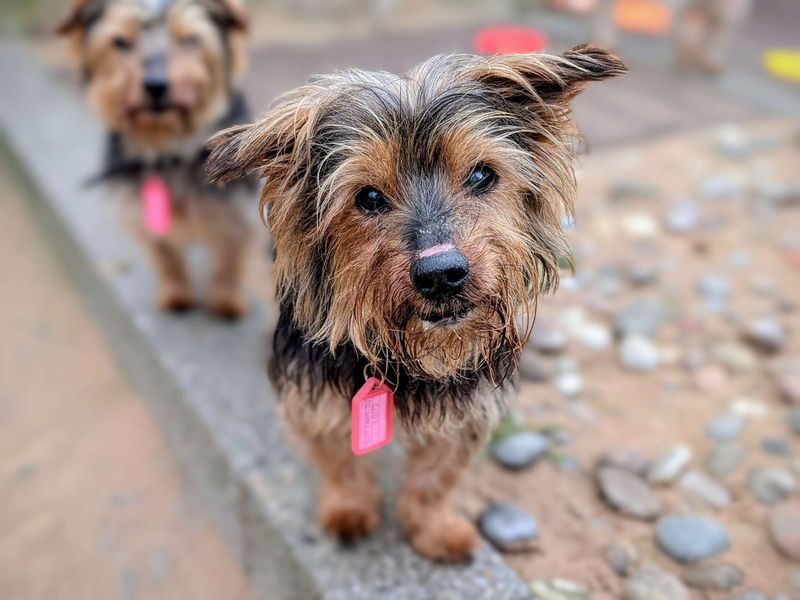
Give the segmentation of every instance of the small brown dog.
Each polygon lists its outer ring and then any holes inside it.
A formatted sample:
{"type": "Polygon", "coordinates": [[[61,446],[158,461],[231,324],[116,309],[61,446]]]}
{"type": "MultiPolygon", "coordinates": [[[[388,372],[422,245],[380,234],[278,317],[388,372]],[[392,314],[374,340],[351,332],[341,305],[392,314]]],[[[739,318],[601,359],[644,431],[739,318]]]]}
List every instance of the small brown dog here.
{"type": "MultiPolygon", "coordinates": [[[[456,560],[470,556],[477,540],[474,528],[453,506],[449,495],[474,454],[484,442],[507,393],[527,331],[517,329],[517,315],[534,315],[538,294],[557,288],[559,258],[570,256],[560,217],[571,212],[576,190],[572,166],[574,127],[569,117],[569,102],[589,82],[624,73],[624,64],[604,50],[582,45],[560,56],[537,54],[484,57],[461,55],[435,57],[403,75],[349,71],[320,78],[281,97],[261,121],[220,132],[210,143],[209,176],[220,182],[258,170],[266,179],[261,202],[274,238],[280,311],[270,372],[282,395],[284,415],[322,475],[319,511],[323,528],[344,539],[367,535],[378,524],[380,496],[370,461],[353,453],[365,432],[350,425],[374,427],[392,407],[385,397],[391,392],[407,451],[407,478],[397,503],[400,520],[417,551],[433,559],[456,560]],[[362,421],[350,407],[359,404],[366,374],[378,377],[382,396],[371,421],[362,421]]],[[[366,432],[385,441],[391,422],[366,432]]]]}
{"type": "Polygon", "coordinates": [[[105,166],[98,180],[107,181],[120,196],[126,223],[144,244],[159,274],[158,305],[165,310],[182,311],[194,305],[194,294],[183,254],[186,246],[199,241],[209,249],[212,272],[208,300],[208,310],[224,318],[238,318],[247,308],[239,285],[249,228],[242,202],[253,203],[252,182],[237,182],[224,188],[207,184],[202,170],[208,154],[205,143],[211,135],[225,127],[249,121],[243,98],[234,86],[244,67],[243,39],[247,23],[241,7],[232,0],[77,0],[59,30],[72,39],[82,66],[89,100],[109,129],[105,166]]]}

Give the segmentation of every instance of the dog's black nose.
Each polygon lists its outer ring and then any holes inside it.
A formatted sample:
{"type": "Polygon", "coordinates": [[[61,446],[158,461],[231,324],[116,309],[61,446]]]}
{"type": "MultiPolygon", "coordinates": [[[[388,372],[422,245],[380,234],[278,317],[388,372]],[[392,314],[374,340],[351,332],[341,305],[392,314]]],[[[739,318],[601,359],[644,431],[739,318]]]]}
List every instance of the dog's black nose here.
{"type": "Polygon", "coordinates": [[[424,251],[411,267],[411,279],[417,291],[429,300],[445,300],[458,293],[466,283],[469,271],[469,264],[467,258],[454,247],[446,250],[428,254],[424,251]]]}
{"type": "Polygon", "coordinates": [[[160,77],[149,77],[144,80],[144,89],[149,99],[156,105],[163,104],[169,90],[169,84],[166,78],[160,77]]]}

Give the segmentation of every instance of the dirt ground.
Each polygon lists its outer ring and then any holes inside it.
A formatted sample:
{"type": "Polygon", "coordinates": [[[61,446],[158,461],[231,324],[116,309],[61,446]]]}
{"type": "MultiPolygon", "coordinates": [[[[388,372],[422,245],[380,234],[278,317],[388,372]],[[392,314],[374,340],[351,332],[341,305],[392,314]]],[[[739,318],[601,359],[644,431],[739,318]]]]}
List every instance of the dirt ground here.
{"type": "MultiPolygon", "coordinates": [[[[604,350],[591,350],[571,338],[560,355],[541,358],[555,370],[566,360],[575,362],[584,384],[579,395],[567,399],[552,383],[523,383],[514,410],[526,429],[567,431],[569,442],[558,448],[554,456],[518,473],[504,470],[487,457],[476,468],[464,486],[466,509],[475,514],[490,501],[514,501],[536,518],[541,528],[536,551],[506,555],[511,565],[525,580],[565,578],[590,588],[595,599],[620,598],[622,581],[603,560],[602,549],[610,542],[624,540],[637,547],[643,563],[654,563],[679,576],[683,568],[655,547],[653,524],[626,518],[611,510],[600,497],[593,473],[600,455],[613,448],[629,448],[652,460],[675,444],[687,444],[694,452],[691,467],[700,470],[713,444],[703,432],[710,418],[732,410],[746,416],[746,427],[739,441],[748,450],[747,461],[723,482],[734,498],[729,507],[716,512],[675,485],[658,488],[666,513],[689,512],[710,515],[724,523],[732,539],[731,549],[716,560],[734,563],[746,572],[745,588],[798,599],[797,566],[779,554],[768,538],[766,522],[769,507],[759,504],[744,484],[751,467],[763,465],[800,466],[792,456],[772,456],[761,449],[763,439],[778,438],[789,442],[795,456],[799,446],[783,419],[789,405],[778,397],[769,367],[800,356],[800,272],[796,254],[800,246],[800,206],[797,198],[785,206],[759,200],[756,188],[771,183],[800,187],[800,148],[797,144],[797,123],[782,121],[743,127],[754,149],[751,156],[737,160],[722,157],[712,148],[721,134],[718,130],[683,135],[590,157],[580,172],[577,226],[570,236],[576,255],[576,276],[541,305],[538,317],[560,326],[581,310],[588,319],[609,327],[617,310],[634,297],[657,297],[669,308],[671,315],[656,337],[662,364],[650,373],[631,372],[620,365],[617,341],[604,350]],[[774,357],[756,355],[755,366],[740,371],[728,368],[713,389],[699,389],[694,374],[682,364],[690,353],[706,352],[704,367],[715,368],[714,347],[728,340],[738,344],[741,327],[753,318],[767,315],[779,320],[787,333],[785,345],[774,357]],[[664,230],[664,219],[674,199],[694,198],[702,216],[692,233],[676,234],[664,230]],[[697,290],[698,279],[711,272],[723,274],[732,284],[731,301],[719,312],[708,310],[697,290]],[[720,199],[704,198],[700,190],[712,180],[733,182],[734,194],[720,199]],[[610,200],[609,189],[622,181],[635,182],[644,197],[610,200]],[[642,265],[656,270],[652,283],[632,285],[625,274],[642,265]],[[617,289],[602,282],[611,274],[619,277],[617,289]],[[576,459],[578,467],[564,468],[563,457],[576,459]]],[[[731,598],[733,593],[694,593],[694,598],[731,598]]]]}
{"type": "Polygon", "coordinates": [[[0,228],[0,291],[2,297],[0,363],[0,598],[25,600],[165,599],[243,600],[249,598],[248,583],[202,506],[184,489],[178,469],[146,408],[122,377],[98,329],[58,265],[42,233],[24,206],[26,199],[1,161],[0,228]]]}

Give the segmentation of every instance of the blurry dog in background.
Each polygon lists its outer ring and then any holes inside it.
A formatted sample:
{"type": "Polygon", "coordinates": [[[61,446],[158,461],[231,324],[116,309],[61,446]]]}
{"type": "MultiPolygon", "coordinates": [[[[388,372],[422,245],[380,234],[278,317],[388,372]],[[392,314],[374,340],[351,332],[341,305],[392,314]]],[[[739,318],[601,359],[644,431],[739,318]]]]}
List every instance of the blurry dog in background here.
{"type": "Polygon", "coordinates": [[[237,318],[247,310],[240,282],[249,227],[240,200],[253,201],[252,182],[242,181],[223,187],[208,185],[203,174],[207,139],[220,129],[250,120],[242,96],[236,87],[245,63],[244,40],[248,20],[237,0],[77,0],[58,31],[71,38],[80,61],[90,103],[103,119],[109,131],[104,168],[98,179],[110,183],[121,196],[126,223],[144,243],[158,274],[158,305],[165,310],[180,311],[193,307],[195,299],[184,256],[187,245],[202,242],[209,251],[211,270],[207,308],[222,318],[237,318]]]}
{"type": "Polygon", "coordinates": [[[325,76],[282,96],[258,123],[230,128],[210,141],[209,176],[216,181],[232,180],[256,169],[266,179],[262,197],[276,251],[275,267],[280,308],[270,372],[281,394],[284,416],[322,475],[319,510],[322,527],[345,540],[365,535],[377,527],[381,498],[370,461],[351,452],[351,400],[370,373],[391,390],[407,448],[407,479],[396,504],[401,522],[418,552],[435,559],[457,560],[469,557],[477,542],[474,526],[454,508],[449,497],[461,474],[484,441],[509,389],[540,293],[557,288],[560,259],[570,256],[560,219],[571,212],[576,192],[572,164],[575,132],[568,105],[588,82],[622,74],[626,67],[607,51],[583,45],[560,56],[537,54],[492,56],[453,55],[433,58],[404,75],[351,71],[325,76]],[[523,327],[517,325],[520,314],[530,317],[523,327]]]}

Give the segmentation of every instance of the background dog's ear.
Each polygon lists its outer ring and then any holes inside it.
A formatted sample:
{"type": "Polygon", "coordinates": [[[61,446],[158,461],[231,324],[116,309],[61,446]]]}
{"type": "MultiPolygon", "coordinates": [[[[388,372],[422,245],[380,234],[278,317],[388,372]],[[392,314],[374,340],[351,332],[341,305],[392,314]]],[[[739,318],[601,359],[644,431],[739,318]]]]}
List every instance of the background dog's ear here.
{"type": "Polygon", "coordinates": [[[559,56],[533,53],[491,56],[479,66],[475,76],[477,80],[489,86],[512,102],[526,104],[565,105],[584,89],[588,82],[601,80],[626,73],[628,68],[613,54],[603,49],[587,45],[580,45],[559,56]]]}
{"type": "Polygon", "coordinates": [[[56,28],[56,32],[60,35],[82,34],[91,24],[99,18],[106,4],[106,0],[73,0],[72,5],[69,11],[56,28]]]}
{"type": "Polygon", "coordinates": [[[210,0],[210,6],[213,16],[223,26],[243,32],[247,32],[249,25],[249,17],[243,4],[238,0],[210,0]]]}
{"type": "Polygon", "coordinates": [[[252,171],[259,170],[261,175],[273,179],[284,177],[290,168],[298,168],[305,162],[300,157],[308,142],[307,131],[312,111],[309,102],[303,102],[304,95],[303,87],[282,97],[272,109],[256,123],[231,127],[212,137],[208,144],[210,155],[206,163],[206,173],[209,181],[222,183],[245,176],[252,171]]]}

